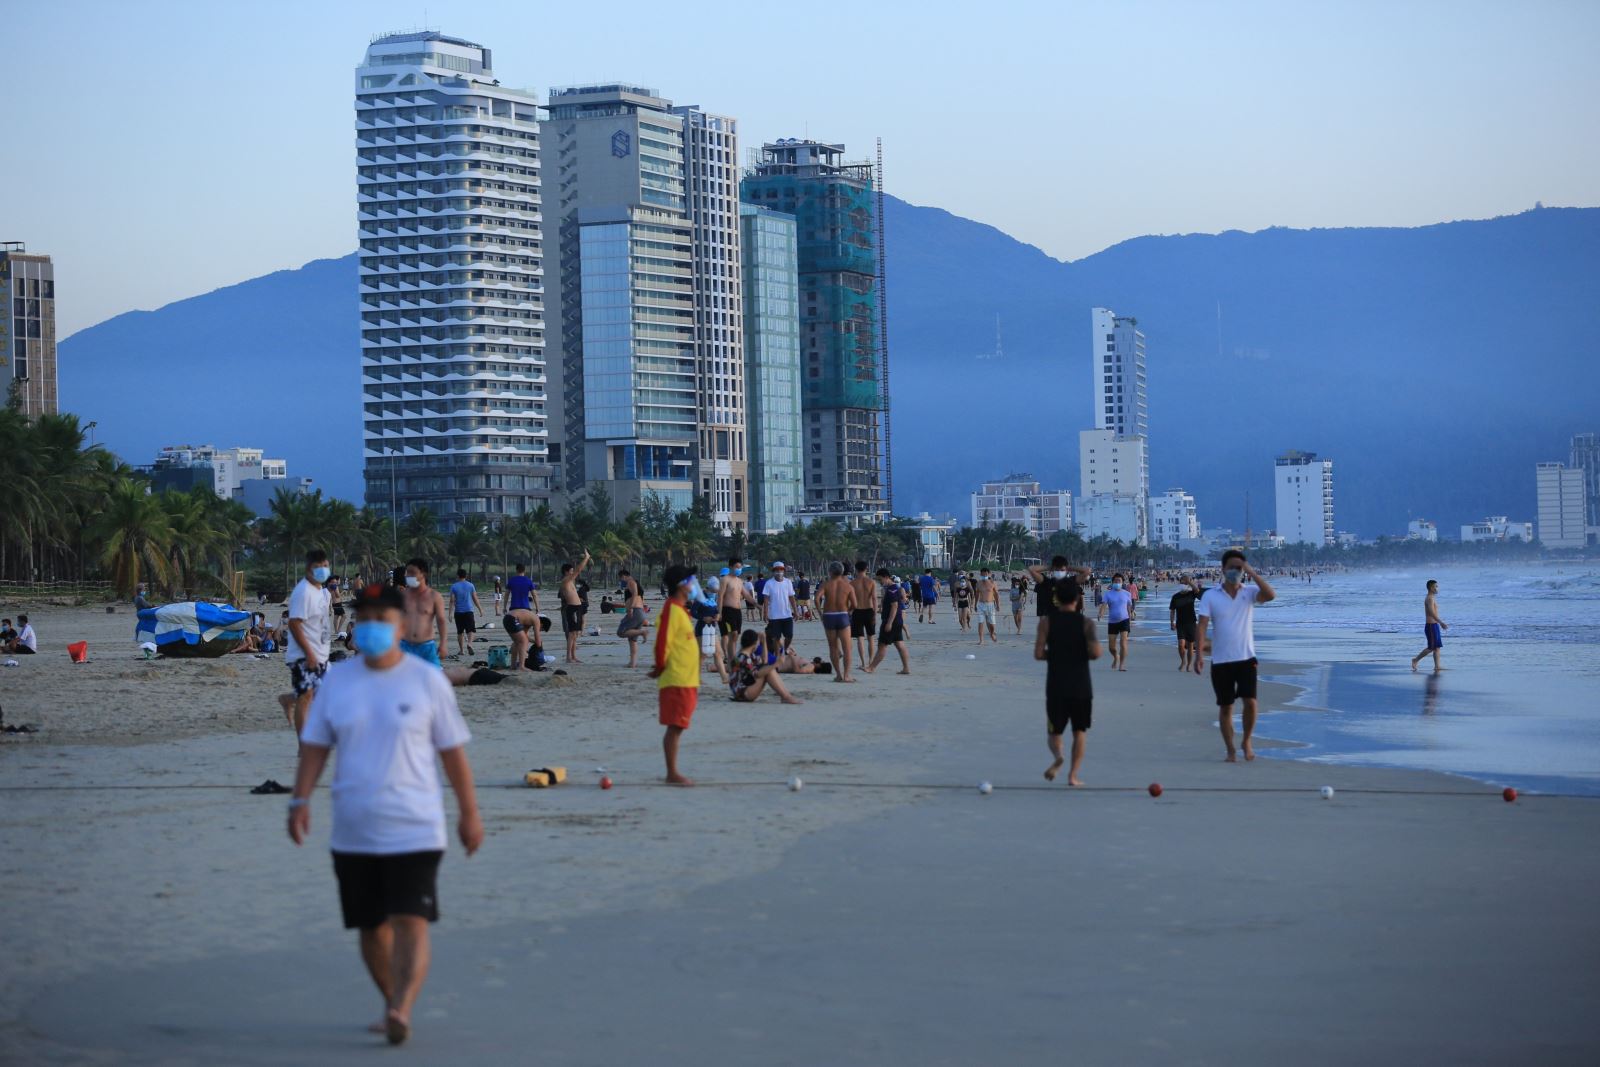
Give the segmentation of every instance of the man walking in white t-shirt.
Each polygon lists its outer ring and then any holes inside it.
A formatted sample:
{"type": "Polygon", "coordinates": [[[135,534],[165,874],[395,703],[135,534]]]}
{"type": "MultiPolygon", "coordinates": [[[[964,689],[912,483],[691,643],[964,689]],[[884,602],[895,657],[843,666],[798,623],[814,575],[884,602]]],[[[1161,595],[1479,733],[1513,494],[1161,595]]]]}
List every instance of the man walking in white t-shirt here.
{"type": "Polygon", "coordinates": [[[360,591],[355,603],[355,639],[361,657],[342,662],[326,673],[302,735],[301,758],[289,807],[288,835],[299,846],[310,830],[310,797],[334,747],[339,748],[332,787],[332,828],[330,841],[345,928],[359,929],[361,957],[385,1002],[385,1018],[370,1029],[385,1033],[390,1044],[401,1044],[409,1035],[413,1007],[431,962],[428,924],[438,919],[436,873],[448,840],[437,766],[442,763],[459,808],[458,836],[469,857],[480,847],[484,832],[478,812],[472,773],[463,748],[470,736],[445,673],[399,648],[406,600],[393,586],[374,584],[360,591]]]}
{"type": "Polygon", "coordinates": [[[284,658],[290,671],[292,692],[278,698],[288,720],[298,737],[304,728],[308,709],[327,668],[330,646],[329,621],[331,597],[325,585],[331,574],[326,551],[313,550],[307,553],[305,577],[298,582],[290,596],[284,658]]]}
{"type": "Polygon", "coordinates": [[[787,575],[785,565],[780,561],[773,563],[771,578],[766,581],[761,590],[761,599],[769,649],[780,655],[789,649],[793,641],[793,618],[795,595],[794,585],[787,575]]]}
{"type": "Polygon", "coordinates": [[[1195,674],[1202,670],[1208,623],[1213,628],[1211,680],[1219,712],[1219,725],[1227,752],[1226,761],[1237,762],[1231,709],[1236,699],[1243,703],[1243,751],[1247,761],[1255,759],[1251,742],[1257,714],[1257,663],[1253,641],[1253,605],[1275,600],[1275,590],[1248,563],[1243,552],[1231,548],[1222,557],[1223,583],[1206,591],[1197,605],[1198,628],[1193,660],[1195,674]],[[1254,584],[1241,584],[1247,575],[1254,584]]]}

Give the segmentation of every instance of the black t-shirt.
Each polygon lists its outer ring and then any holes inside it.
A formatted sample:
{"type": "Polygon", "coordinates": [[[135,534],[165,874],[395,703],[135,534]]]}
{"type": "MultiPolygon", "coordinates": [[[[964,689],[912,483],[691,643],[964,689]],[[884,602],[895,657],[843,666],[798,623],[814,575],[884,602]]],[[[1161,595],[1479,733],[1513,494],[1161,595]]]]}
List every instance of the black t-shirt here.
{"type": "Polygon", "coordinates": [[[811,595],[811,581],[806,579],[802,579],[796,583],[796,599],[801,600],[809,600],[811,595]]]}
{"type": "Polygon", "coordinates": [[[1055,602],[1057,585],[1064,587],[1064,593],[1069,603],[1075,603],[1083,593],[1076,580],[1069,572],[1068,577],[1059,580],[1046,576],[1036,583],[1037,595],[1037,617],[1048,616],[1057,610],[1055,602]]]}
{"type": "Polygon", "coordinates": [[[1192,590],[1181,590],[1171,598],[1169,608],[1176,613],[1176,622],[1179,626],[1188,627],[1193,627],[1197,626],[1196,609],[1196,602],[1199,594],[1192,590]]]}
{"type": "Polygon", "coordinates": [[[1079,700],[1092,700],[1093,689],[1090,674],[1085,616],[1075,611],[1060,610],[1050,613],[1046,651],[1047,673],[1047,695],[1058,699],[1079,700]]]}

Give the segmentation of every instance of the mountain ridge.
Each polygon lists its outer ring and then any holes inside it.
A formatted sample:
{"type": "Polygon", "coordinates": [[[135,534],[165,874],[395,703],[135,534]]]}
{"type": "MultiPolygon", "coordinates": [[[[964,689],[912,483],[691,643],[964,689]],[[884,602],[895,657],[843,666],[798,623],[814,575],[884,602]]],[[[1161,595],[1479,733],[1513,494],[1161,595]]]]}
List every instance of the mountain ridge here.
{"type": "MultiPolygon", "coordinates": [[[[1565,458],[1567,434],[1600,426],[1600,313],[1586,283],[1600,266],[1600,208],[1542,208],[1509,216],[1404,227],[1291,228],[1132,237],[1082,259],[1063,261],[986,223],[886,196],[896,512],[949,511],[965,521],[967,491],[1010,470],[1030,470],[1053,487],[1077,489],[1076,431],[1092,424],[1088,312],[1097,305],[1139,318],[1149,350],[1152,490],[1181,485],[1197,495],[1202,524],[1242,527],[1246,490],[1257,530],[1271,526],[1271,459],[1289,446],[1333,457],[1337,524],[1367,535],[1403,529],[1408,513],[1433,518],[1446,530],[1491,512],[1533,518],[1533,461],[1565,458]],[[1005,359],[975,359],[993,350],[996,315],[1004,325],[1005,359]]],[[[355,254],[264,274],[150,310],[129,311],[75,333],[59,343],[63,406],[99,423],[100,438],[132,463],[150,462],[157,447],[183,442],[261,446],[336,495],[360,498],[359,376],[355,254]],[[199,405],[166,382],[214,380],[199,405]]]]}

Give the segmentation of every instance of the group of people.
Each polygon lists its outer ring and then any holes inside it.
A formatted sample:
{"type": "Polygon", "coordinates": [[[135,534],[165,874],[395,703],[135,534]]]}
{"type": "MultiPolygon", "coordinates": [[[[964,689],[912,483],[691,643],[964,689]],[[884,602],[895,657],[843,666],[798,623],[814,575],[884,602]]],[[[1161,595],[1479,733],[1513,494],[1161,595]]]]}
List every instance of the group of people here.
{"type": "Polygon", "coordinates": [[[0,652],[17,655],[32,655],[37,653],[38,641],[37,636],[26,614],[18,614],[16,621],[17,625],[13,626],[12,620],[8,618],[0,620],[0,652]]]}

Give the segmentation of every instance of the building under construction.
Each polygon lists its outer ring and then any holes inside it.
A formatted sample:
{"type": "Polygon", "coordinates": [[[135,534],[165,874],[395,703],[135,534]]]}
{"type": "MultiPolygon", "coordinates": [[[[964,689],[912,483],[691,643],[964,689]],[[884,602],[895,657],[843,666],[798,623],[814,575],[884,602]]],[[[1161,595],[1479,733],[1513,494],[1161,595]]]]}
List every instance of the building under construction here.
{"type": "Polygon", "coordinates": [[[744,176],[740,193],[744,201],[796,217],[799,282],[804,491],[798,519],[837,518],[852,526],[887,519],[890,508],[885,427],[887,390],[882,333],[878,212],[873,164],[843,162],[844,146],[796,138],[763,145],[758,162],[744,176]]]}

